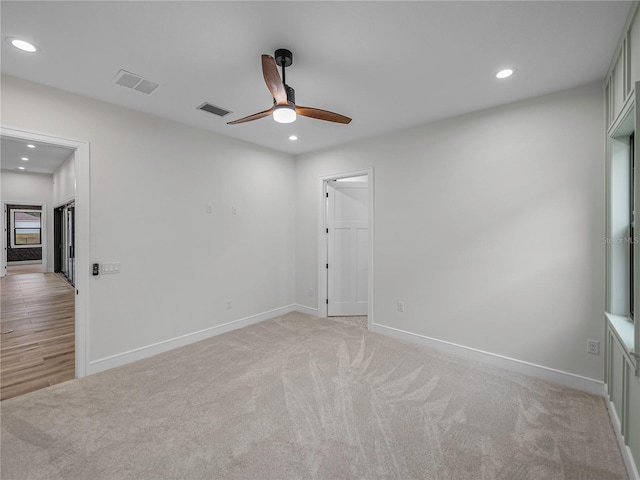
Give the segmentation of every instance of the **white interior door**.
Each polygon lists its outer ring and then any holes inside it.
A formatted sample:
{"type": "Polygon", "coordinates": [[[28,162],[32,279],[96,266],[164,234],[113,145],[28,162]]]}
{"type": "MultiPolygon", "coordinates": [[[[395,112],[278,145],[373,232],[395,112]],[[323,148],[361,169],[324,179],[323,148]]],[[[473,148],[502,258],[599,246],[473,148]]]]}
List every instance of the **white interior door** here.
{"type": "Polygon", "coordinates": [[[329,181],[327,185],[327,194],[328,261],[327,290],[328,294],[327,311],[328,316],[368,315],[368,274],[369,240],[368,183],[351,181],[329,181]]]}

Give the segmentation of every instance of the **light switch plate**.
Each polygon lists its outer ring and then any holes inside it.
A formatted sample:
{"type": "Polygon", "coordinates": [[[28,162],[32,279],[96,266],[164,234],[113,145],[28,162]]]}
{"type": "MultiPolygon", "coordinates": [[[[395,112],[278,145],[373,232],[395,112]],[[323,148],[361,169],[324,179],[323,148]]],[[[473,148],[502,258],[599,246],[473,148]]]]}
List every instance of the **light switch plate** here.
{"type": "Polygon", "coordinates": [[[112,274],[119,274],[121,266],[120,262],[111,262],[107,263],[102,263],[101,268],[102,268],[101,272],[103,275],[112,274]]]}

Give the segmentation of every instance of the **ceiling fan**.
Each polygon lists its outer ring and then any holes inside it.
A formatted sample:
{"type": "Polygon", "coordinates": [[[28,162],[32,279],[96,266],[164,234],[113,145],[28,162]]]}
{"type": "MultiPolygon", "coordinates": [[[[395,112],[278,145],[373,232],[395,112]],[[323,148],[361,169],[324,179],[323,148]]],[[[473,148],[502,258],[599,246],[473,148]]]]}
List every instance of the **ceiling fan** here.
{"type": "Polygon", "coordinates": [[[231,125],[243,123],[259,119],[272,114],[275,121],[281,123],[290,123],[296,120],[297,115],[338,123],[347,124],[351,122],[351,118],[330,111],[309,107],[295,105],[295,90],[286,84],[285,69],[293,63],[293,56],[290,50],[278,48],[275,52],[275,58],[267,54],[262,54],[262,69],[266,85],[274,100],[274,104],[270,109],[227,123],[231,125]],[[276,65],[282,66],[282,79],[280,76],[276,65]]]}

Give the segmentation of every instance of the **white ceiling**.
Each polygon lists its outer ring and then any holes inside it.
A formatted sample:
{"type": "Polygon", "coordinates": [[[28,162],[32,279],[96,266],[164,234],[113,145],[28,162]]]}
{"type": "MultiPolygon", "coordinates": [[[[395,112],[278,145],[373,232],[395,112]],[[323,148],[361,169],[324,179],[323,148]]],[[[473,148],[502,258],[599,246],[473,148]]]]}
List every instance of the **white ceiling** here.
{"type": "Polygon", "coordinates": [[[632,2],[602,1],[411,2],[389,1],[207,2],[165,1],[151,2],[1,1],[1,35],[25,38],[41,47],[38,54],[24,54],[2,41],[2,72],[286,152],[298,154],[357,139],[536,96],[598,80],[604,76],[632,2]],[[297,104],[331,110],[354,118],[349,126],[303,118],[290,125],[277,124],[270,118],[229,127],[225,122],[270,108],[272,100],[262,78],[260,54],[272,54],[277,47],[293,50],[294,63],[287,71],[287,83],[295,88],[297,104]],[[161,84],[150,96],[117,85],[112,81],[121,68],[161,84]],[[223,119],[195,109],[206,101],[234,112],[223,119]],[[501,82],[493,76],[503,66],[515,66],[517,74],[501,82]],[[298,142],[288,140],[289,134],[297,134],[298,142]]]}
{"type": "Polygon", "coordinates": [[[53,174],[58,167],[73,153],[74,150],[31,141],[27,141],[5,137],[0,138],[0,169],[13,170],[19,171],[18,167],[24,167],[25,169],[20,171],[26,173],[36,173],[53,174]],[[34,148],[27,147],[28,144],[33,145],[34,148]],[[29,159],[26,161],[22,160],[23,157],[29,159]]]}

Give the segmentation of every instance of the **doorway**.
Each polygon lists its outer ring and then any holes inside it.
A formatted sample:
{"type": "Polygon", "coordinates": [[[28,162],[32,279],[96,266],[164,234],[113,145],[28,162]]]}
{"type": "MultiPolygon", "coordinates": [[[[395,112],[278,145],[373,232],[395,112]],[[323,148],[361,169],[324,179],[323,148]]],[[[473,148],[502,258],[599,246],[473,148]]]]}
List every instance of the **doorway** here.
{"type": "Polygon", "coordinates": [[[334,180],[327,182],[327,288],[327,315],[331,317],[336,316],[366,316],[368,312],[368,207],[367,203],[368,193],[368,180],[366,176],[334,180]]]}
{"type": "Polygon", "coordinates": [[[68,280],[71,285],[75,285],[75,240],[75,202],[71,202],[58,207],[54,211],[54,272],[62,274],[68,280]]]}
{"type": "Polygon", "coordinates": [[[319,258],[318,305],[318,317],[338,316],[367,316],[367,325],[371,330],[373,319],[373,167],[366,170],[344,173],[321,177],[319,258]]]}
{"type": "Polygon", "coordinates": [[[7,274],[19,272],[23,270],[45,272],[47,268],[47,205],[36,202],[12,201],[3,201],[5,247],[7,274]]]}
{"type": "MultiPolygon", "coordinates": [[[[0,137],[10,139],[66,148],[74,151],[75,191],[73,218],[74,226],[73,259],[74,309],[75,351],[75,378],[81,378],[87,375],[88,355],[89,348],[87,335],[88,331],[88,302],[90,266],[89,254],[90,233],[90,167],[89,144],[86,142],[58,137],[5,127],[0,127],[0,137]]],[[[0,276],[5,276],[7,263],[6,254],[6,236],[3,236],[2,262],[0,276]]]]}

